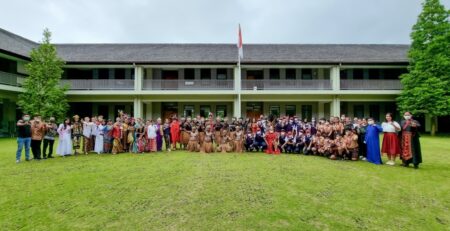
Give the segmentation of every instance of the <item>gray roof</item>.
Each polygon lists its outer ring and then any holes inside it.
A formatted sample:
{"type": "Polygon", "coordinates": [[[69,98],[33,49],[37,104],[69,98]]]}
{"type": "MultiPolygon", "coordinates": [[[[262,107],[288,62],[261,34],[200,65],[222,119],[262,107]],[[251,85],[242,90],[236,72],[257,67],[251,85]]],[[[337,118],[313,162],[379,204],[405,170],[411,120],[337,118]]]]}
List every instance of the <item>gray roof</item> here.
{"type": "MultiPolygon", "coordinates": [[[[70,63],[157,63],[161,64],[192,63],[237,63],[237,48],[235,44],[141,44],[55,44],[61,58],[70,63]]],[[[244,58],[241,63],[256,64],[281,64],[310,63],[314,64],[327,63],[382,63],[391,64],[408,62],[407,53],[410,45],[374,44],[244,44],[244,58]]],[[[7,31],[0,29],[0,49],[21,56],[28,57],[30,50],[38,44],[7,31]]]]}

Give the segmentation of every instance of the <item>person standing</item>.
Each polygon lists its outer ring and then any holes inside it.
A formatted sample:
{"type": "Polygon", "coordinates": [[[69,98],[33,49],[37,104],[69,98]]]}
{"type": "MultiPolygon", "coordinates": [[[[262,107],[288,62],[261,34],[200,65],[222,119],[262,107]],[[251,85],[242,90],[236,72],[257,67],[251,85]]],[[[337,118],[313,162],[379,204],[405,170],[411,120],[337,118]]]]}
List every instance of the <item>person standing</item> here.
{"type": "Polygon", "coordinates": [[[162,122],[161,118],[157,118],[156,127],[156,143],[157,151],[162,151],[163,139],[163,131],[162,122]]]}
{"type": "Polygon", "coordinates": [[[72,141],[74,153],[76,156],[78,153],[78,151],[76,150],[80,149],[81,137],[83,133],[82,129],[83,129],[81,122],[79,120],[80,117],[78,115],[74,115],[73,117],[74,121],[72,125],[71,124],[72,139],[73,139],[72,141]]]}
{"type": "Polygon", "coordinates": [[[379,140],[379,133],[383,131],[381,126],[375,123],[373,118],[369,118],[368,121],[368,125],[366,129],[365,140],[365,142],[367,146],[367,161],[376,164],[382,164],[380,149],[379,140]]]}
{"type": "Polygon", "coordinates": [[[163,127],[164,140],[166,151],[170,152],[171,151],[170,146],[171,148],[170,136],[171,138],[170,127],[169,119],[166,118],[163,127]]]}
{"type": "Polygon", "coordinates": [[[90,122],[90,118],[87,116],[80,122],[82,122],[83,130],[83,152],[85,155],[89,153],[92,149],[91,145],[92,146],[93,145],[92,140],[93,124],[94,126],[93,122],[90,122]]]}
{"type": "Polygon", "coordinates": [[[28,114],[24,114],[22,118],[16,123],[17,129],[17,142],[18,146],[16,154],[16,163],[20,163],[22,151],[23,147],[25,147],[25,160],[28,161],[30,160],[30,155],[31,135],[31,125],[29,121],[30,120],[30,116],[28,114]]]}
{"type": "Polygon", "coordinates": [[[419,169],[419,164],[422,163],[421,147],[420,144],[418,129],[421,126],[420,123],[412,118],[412,114],[409,112],[404,112],[404,120],[401,121],[401,126],[402,130],[401,135],[401,155],[403,162],[403,166],[408,167],[412,163],[415,169],[419,169]]]}
{"type": "Polygon", "coordinates": [[[53,158],[52,153],[53,155],[53,149],[55,138],[57,134],[57,126],[55,122],[55,118],[54,117],[50,117],[49,121],[50,122],[45,125],[45,133],[43,143],[43,152],[42,150],[43,158],[45,159],[49,158],[53,158]],[[48,148],[48,155],[47,152],[47,146],[48,148]]]}
{"type": "Polygon", "coordinates": [[[31,122],[31,148],[34,160],[41,160],[41,146],[42,140],[44,136],[45,130],[45,126],[43,122],[41,121],[41,117],[39,116],[34,116],[33,120],[31,122]]]}
{"type": "Polygon", "coordinates": [[[59,140],[57,150],[57,154],[63,157],[67,155],[71,155],[72,153],[72,141],[71,136],[72,132],[71,131],[72,127],[71,126],[70,119],[66,118],[63,123],[59,125],[57,131],[59,135],[59,140]]]}
{"type": "Polygon", "coordinates": [[[395,121],[393,121],[392,114],[393,113],[387,113],[385,119],[386,117],[386,121],[382,123],[382,127],[384,135],[383,136],[382,148],[381,151],[383,155],[387,155],[389,160],[385,163],[392,166],[396,164],[395,163],[396,157],[400,155],[400,145],[399,140],[397,134],[401,129],[399,124],[395,121]]]}
{"type": "Polygon", "coordinates": [[[100,154],[104,152],[104,139],[103,141],[104,135],[104,129],[105,127],[103,123],[104,123],[103,121],[99,122],[98,120],[96,125],[95,123],[93,128],[96,130],[95,135],[96,133],[94,148],[94,152],[97,152],[95,153],[100,154]]]}
{"type": "Polygon", "coordinates": [[[177,118],[175,116],[172,120],[170,127],[171,141],[172,146],[172,150],[176,150],[177,143],[181,142],[180,141],[180,135],[179,137],[180,131],[180,123],[179,123],[177,118]]]}

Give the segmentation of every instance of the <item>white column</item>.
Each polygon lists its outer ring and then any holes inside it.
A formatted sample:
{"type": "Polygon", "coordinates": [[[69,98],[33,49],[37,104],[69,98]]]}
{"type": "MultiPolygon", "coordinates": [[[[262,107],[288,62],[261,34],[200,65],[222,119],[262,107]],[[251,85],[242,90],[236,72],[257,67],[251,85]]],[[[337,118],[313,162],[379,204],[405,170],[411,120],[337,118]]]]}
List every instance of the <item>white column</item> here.
{"type": "Polygon", "coordinates": [[[234,83],[234,88],[235,92],[237,92],[241,90],[241,77],[240,72],[238,67],[235,67],[234,70],[234,79],[233,77],[234,83]]]}
{"type": "Polygon", "coordinates": [[[332,90],[335,91],[339,91],[340,89],[340,67],[338,66],[333,66],[330,71],[330,77],[332,86],[332,90]]]}
{"type": "Polygon", "coordinates": [[[233,108],[233,116],[235,117],[239,117],[243,116],[241,114],[241,103],[240,98],[237,94],[234,99],[233,108]]]}
{"type": "Polygon", "coordinates": [[[139,66],[135,66],[134,75],[135,76],[134,87],[135,91],[141,91],[142,89],[143,73],[143,68],[139,66]]]}
{"type": "Polygon", "coordinates": [[[318,102],[318,118],[316,118],[316,121],[320,120],[319,119],[324,117],[324,102],[318,102]]]}
{"type": "Polygon", "coordinates": [[[340,116],[340,100],[338,96],[334,96],[332,101],[330,105],[331,109],[330,112],[331,110],[331,116],[340,116]]]}
{"type": "Polygon", "coordinates": [[[144,114],[144,118],[147,119],[148,119],[152,118],[153,114],[152,116],[152,102],[145,102],[145,109],[146,107],[145,113],[142,114],[144,114]]]}
{"type": "Polygon", "coordinates": [[[132,115],[136,118],[142,118],[143,116],[143,106],[142,101],[139,97],[135,97],[134,99],[134,103],[133,107],[134,111],[134,115],[132,115]]]}

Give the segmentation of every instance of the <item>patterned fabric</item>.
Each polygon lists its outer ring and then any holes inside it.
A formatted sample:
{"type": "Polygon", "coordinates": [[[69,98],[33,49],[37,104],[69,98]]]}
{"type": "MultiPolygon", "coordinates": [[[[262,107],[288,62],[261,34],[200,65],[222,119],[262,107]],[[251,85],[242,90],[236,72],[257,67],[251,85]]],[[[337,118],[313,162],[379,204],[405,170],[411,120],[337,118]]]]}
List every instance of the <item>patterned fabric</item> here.
{"type": "Polygon", "coordinates": [[[412,134],[411,132],[403,131],[402,136],[402,142],[401,147],[402,145],[402,159],[404,160],[408,160],[412,158],[411,144],[412,134]]]}

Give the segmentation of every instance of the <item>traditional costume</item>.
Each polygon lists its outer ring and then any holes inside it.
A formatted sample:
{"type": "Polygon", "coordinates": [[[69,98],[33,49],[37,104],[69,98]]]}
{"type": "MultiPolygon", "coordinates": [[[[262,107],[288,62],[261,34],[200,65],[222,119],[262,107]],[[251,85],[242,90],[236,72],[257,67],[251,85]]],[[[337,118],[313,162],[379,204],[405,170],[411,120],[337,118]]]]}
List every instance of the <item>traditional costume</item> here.
{"type": "Polygon", "coordinates": [[[365,137],[365,142],[367,146],[367,161],[376,164],[382,164],[379,141],[379,133],[383,131],[382,130],[381,126],[376,124],[372,124],[367,126],[365,137]]]}
{"type": "Polygon", "coordinates": [[[418,129],[420,127],[420,123],[415,120],[409,119],[407,120],[401,121],[402,132],[401,133],[401,156],[405,167],[409,166],[409,164],[413,164],[415,168],[418,168],[419,164],[422,163],[421,147],[420,145],[418,129]]]}

